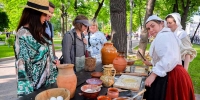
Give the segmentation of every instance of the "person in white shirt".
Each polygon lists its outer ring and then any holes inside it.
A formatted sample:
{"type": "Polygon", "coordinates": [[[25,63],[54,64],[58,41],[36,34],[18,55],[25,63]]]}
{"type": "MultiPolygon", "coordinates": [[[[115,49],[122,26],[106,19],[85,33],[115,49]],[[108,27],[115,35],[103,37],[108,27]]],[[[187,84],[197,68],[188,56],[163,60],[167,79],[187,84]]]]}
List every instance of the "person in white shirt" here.
{"type": "Polygon", "coordinates": [[[196,56],[197,55],[195,50],[192,47],[192,45],[189,37],[186,32],[182,29],[181,20],[180,14],[178,13],[172,13],[168,15],[167,16],[165,19],[167,21],[167,25],[176,36],[180,39],[181,39],[181,41],[183,45],[181,47],[181,51],[182,65],[184,66],[185,70],[188,70],[189,64],[196,56]]]}
{"type": "Polygon", "coordinates": [[[143,62],[148,66],[151,65],[153,66],[151,74],[149,75],[145,81],[145,85],[149,88],[147,88],[147,92],[145,93],[146,97],[146,100],[195,100],[194,90],[193,87],[192,82],[189,75],[186,70],[182,67],[181,62],[180,46],[181,42],[179,38],[168,28],[164,27],[164,21],[156,15],[151,15],[147,20],[145,25],[148,32],[151,36],[155,37],[155,38],[151,44],[150,48],[149,53],[152,59],[152,62],[146,61],[143,62]]]}
{"type": "Polygon", "coordinates": [[[103,46],[104,43],[108,41],[107,40],[104,34],[98,30],[98,25],[97,21],[94,20],[90,22],[89,31],[86,35],[85,33],[85,36],[88,41],[87,50],[90,51],[91,56],[97,59],[97,61],[101,61],[101,50],[103,46]]]}

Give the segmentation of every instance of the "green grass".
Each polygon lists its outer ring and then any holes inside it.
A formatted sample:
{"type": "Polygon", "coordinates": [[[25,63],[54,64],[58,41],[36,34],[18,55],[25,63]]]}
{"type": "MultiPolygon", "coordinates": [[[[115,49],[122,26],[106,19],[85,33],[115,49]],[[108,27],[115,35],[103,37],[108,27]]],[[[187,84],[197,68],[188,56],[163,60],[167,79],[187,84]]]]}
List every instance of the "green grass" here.
{"type": "MultiPolygon", "coordinates": [[[[197,57],[191,62],[190,63],[189,67],[188,72],[192,80],[194,88],[196,94],[200,94],[200,62],[199,64],[200,58],[200,45],[198,45],[194,44],[193,47],[197,52],[197,57]]],[[[135,63],[135,65],[143,65],[143,62],[140,60],[136,60],[135,63]]],[[[149,50],[150,44],[147,45],[147,50],[149,50]]],[[[134,49],[134,50],[138,50],[138,47],[137,47],[135,48],[134,49]]]]}
{"type": "Polygon", "coordinates": [[[10,47],[9,47],[6,45],[2,45],[0,46],[0,50],[1,54],[0,52],[0,58],[9,57],[14,56],[14,51],[12,46],[10,47]]]}
{"type": "Polygon", "coordinates": [[[54,44],[58,44],[61,45],[61,41],[63,40],[54,40],[54,44]]]}
{"type": "Polygon", "coordinates": [[[189,70],[188,71],[190,75],[193,82],[193,84],[195,89],[195,93],[200,94],[200,62],[199,64],[200,58],[200,45],[195,45],[194,43],[193,47],[197,52],[197,57],[195,58],[194,59],[190,64],[189,66],[189,70]]]}

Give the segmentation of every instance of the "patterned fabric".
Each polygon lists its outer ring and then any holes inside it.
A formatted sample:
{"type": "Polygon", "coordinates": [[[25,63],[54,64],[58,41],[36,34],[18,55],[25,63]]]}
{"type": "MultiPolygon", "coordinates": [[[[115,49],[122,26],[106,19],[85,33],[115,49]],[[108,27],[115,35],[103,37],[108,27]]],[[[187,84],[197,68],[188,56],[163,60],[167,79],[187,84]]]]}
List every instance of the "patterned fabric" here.
{"type": "MultiPolygon", "coordinates": [[[[52,51],[52,45],[43,44],[45,45],[43,45],[36,41],[28,30],[23,27],[21,27],[18,31],[16,35],[15,46],[15,50],[16,60],[15,65],[17,73],[17,92],[18,96],[21,96],[26,95],[41,87],[42,86],[47,86],[50,84],[55,82],[56,80],[57,72],[56,67],[52,62],[54,59],[52,51]]],[[[47,40],[49,44],[52,44],[51,41],[46,39],[46,42],[47,40]]]]}
{"type": "MultiPolygon", "coordinates": [[[[101,54],[101,50],[103,46],[104,43],[108,41],[107,40],[103,33],[99,31],[96,32],[92,34],[91,32],[90,37],[90,41],[89,39],[91,46],[86,48],[88,49],[86,50],[90,51],[92,57],[97,58],[95,59],[100,60],[101,59],[100,54],[101,54]]],[[[88,38],[88,36],[85,37],[88,38]]]]}

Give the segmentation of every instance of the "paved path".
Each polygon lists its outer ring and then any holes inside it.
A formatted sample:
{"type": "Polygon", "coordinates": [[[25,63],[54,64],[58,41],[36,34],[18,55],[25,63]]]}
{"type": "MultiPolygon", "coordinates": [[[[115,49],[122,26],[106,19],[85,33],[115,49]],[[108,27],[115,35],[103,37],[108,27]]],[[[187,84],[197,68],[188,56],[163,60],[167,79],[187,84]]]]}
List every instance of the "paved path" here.
{"type": "Polygon", "coordinates": [[[0,41],[0,45],[4,45],[6,43],[4,41],[0,41]]]}

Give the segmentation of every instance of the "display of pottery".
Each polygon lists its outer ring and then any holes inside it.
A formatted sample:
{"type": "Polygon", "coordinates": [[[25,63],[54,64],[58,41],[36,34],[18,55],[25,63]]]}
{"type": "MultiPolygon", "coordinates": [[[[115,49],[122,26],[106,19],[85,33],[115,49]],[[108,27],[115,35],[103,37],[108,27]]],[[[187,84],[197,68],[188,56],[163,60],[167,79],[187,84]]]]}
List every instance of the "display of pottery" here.
{"type": "Polygon", "coordinates": [[[74,65],[72,64],[59,64],[61,65],[57,65],[58,70],[57,83],[58,88],[65,88],[69,90],[70,92],[70,98],[73,98],[75,93],[77,82],[77,78],[74,72],[74,68],[73,70],[74,65]]]}
{"type": "Polygon", "coordinates": [[[112,64],[114,59],[117,55],[117,50],[113,45],[113,43],[106,42],[101,50],[102,64],[106,65],[111,64],[112,64]]]}

